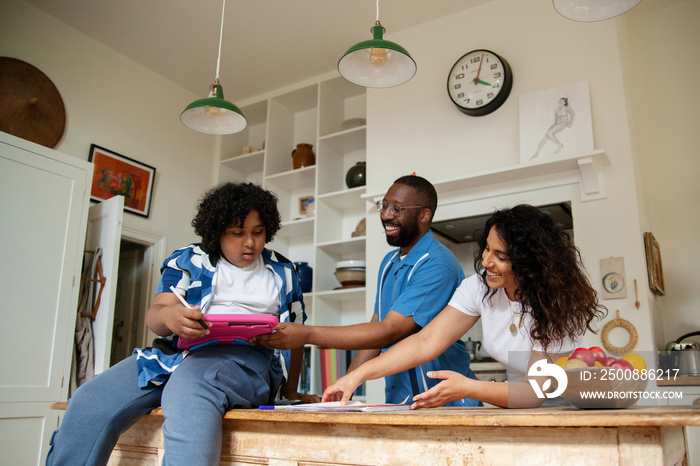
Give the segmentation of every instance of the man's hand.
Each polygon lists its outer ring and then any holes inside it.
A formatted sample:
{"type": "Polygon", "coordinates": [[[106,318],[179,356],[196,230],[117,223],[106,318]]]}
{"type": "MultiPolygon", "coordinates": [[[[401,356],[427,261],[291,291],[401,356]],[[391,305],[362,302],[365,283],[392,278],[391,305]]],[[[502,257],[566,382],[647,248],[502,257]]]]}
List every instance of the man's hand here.
{"type": "Polygon", "coordinates": [[[444,380],[427,391],[415,396],[410,409],[427,408],[442,406],[447,403],[468,397],[469,383],[470,379],[454,371],[431,371],[427,373],[428,378],[442,379],[444,380]]]}
{"type": "Polygon", "coordinates": [[[277,324],[274,333],[259,335],[248,340],[252,344],[256,344],[262,346],[285,350],[293,349],[304,346],[308,340],[308,329],[305,325],[288,322],[277,324]]]}

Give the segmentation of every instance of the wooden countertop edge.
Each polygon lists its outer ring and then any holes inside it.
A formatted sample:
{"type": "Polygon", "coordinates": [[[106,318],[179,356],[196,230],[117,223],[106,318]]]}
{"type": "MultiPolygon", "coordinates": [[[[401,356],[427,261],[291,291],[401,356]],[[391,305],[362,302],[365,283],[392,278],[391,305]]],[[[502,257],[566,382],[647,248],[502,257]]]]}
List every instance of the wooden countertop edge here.
{"type": "MultiPolygon", "coordinates": [[[[229,410],[224,416],[225,421],[248,421],[308,423],[363,424],[383,425],[422,426],[522,427],[534,426],[541,427],[603,427],[636,426],[700,426],[700,406],[657,406],[653,407],[633,407],[625,409],[599,410],[583,410],[572,407],[560,408],[509,409],[495,408],[455,408],[447,407],[407,411],[361,413],[353,412],[307,412],[275,410],[239,409],[229,410]]],[[[67,403],[53,403],[50,408],[59,410],[66,409],[67,403]]],[[[162,417],[162,409],[156,408],[149,414],[162,417]]]]}
{"type": "Polygon", "coordinates": [[[657,386],[700,386],[700,377],[696,376],[679,376],[672,378],[660,378],[656,380],[657,386]]]}

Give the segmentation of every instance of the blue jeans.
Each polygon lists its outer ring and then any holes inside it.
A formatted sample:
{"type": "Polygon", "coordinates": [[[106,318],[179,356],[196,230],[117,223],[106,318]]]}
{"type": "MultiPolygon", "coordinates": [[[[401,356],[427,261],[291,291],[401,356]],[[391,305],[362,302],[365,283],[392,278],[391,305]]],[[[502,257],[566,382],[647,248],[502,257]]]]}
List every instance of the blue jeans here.
{"type": "Polygon", "coordinates": [[[70,401],[60,428],[53,433],[46,465],[102,465],[106,464],[119,436],[152,409],[161,405],[165,419],[162,427],[165,453],[162,465],[219,465],[222,441],[222,417],[228,409],[253,407],[271,402],[283,380],[282,372],[278,359],[269,348],[232,345],[201,348],[193,351],[184,359],[166,382],[159,386],[138,387],[136,356],[132,356],[96,376],[78,389],[70,401]]]}

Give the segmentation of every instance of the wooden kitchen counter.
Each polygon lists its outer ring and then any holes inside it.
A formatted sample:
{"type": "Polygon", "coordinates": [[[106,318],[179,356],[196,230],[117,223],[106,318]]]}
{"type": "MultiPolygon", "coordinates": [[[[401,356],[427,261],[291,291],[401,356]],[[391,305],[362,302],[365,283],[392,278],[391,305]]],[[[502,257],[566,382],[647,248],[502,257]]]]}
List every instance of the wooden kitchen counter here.
{"type": "MultiPolygon", "coordinates": [[[[700,407],[636,407],[620,410],[581,410],[574,408],[503,409],[497,408],[444,408],[378,413],[231,410],[224,416],[224,436],[221,464],[313,465],[402,465],[493,464],[576,464],[666,465],[686,464],[686,443],[684,426],[700,426],[700,407]]],[[[121,436],[110,460],[110,465],[160,464],[162,456],[161,412],[154,410],[121,436]]]]}

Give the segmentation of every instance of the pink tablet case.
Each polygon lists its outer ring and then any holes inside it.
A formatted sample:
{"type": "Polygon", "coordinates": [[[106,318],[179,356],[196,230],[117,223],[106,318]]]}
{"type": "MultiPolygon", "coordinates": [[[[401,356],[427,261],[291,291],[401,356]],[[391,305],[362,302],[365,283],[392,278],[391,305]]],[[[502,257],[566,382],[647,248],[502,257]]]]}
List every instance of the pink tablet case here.
{"type": "Polygon", "coordinates": [[[251,337],[272,332],[279,322],[278,317],[267,314],[204,314],[203,321],[213,323],[209,328],[210,334],[194,339],[178,338],[178,348],[183,349],[187,349],[200,344],[212,341],[216,341],[220,344],[228,344],[233,343],[236,339],[248,341],[251,337]]]}

